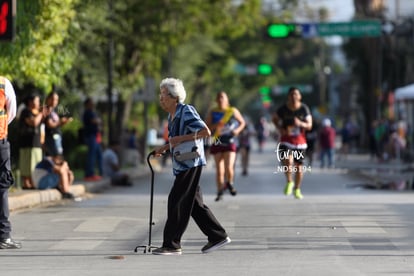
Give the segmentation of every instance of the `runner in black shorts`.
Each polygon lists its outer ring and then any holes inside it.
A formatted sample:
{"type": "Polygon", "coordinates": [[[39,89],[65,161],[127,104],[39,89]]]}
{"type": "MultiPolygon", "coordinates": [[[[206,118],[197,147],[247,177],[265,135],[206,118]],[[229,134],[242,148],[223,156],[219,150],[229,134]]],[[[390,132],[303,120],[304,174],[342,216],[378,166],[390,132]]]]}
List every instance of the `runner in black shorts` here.
{"type": "Polygon", "coordinates": [[[276,113],[273,116],[273,122],[280,132],[281,136],[280,143],[277,150],[278,158],[286,168],[284,170],[287,179],[287,183],[283,192],[287,195],[294,193],[295,198],[300,199],[304,198],[300,190],[303,177],[303,162],[307,145],[305,131],[312,129],[312,118],[308,106],[302,103],[300,91],[294,87],[290,87],[288,94],[288,98],[286,103],[277,109],[276,113]],[[293,174],[295,174],[295,181],[293,181],[293,174]]]}

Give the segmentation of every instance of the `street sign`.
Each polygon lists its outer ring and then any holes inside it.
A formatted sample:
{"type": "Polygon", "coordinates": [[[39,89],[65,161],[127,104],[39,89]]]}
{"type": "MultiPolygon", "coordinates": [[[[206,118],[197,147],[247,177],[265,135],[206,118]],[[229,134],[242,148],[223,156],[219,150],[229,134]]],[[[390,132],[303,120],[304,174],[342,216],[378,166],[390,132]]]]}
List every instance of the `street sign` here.
{"type": "Polygon", "coordinates": [[[298,29],[297,31],[303,38],[307,38],[328,36],[339,35],[337,36],[358,37],[376,37],[381,36],[382,30],[382,25],[380,21],[376,20],[358,20],[360,21],[340,22],[314,23],[298,23],[296,28],[298,29]]]}
{"type": "Polygon", "coordinates": [[[376,37],[381,36],[382,30],[382,26],[380,21],[376,20],[364,20],[362,21],[341,22],[333,23],[319,23],[317,28],[319,36],[330,36],[335,35],[353,37],[376,37]]]}
{"type": "Polygon", "coordinates": [[[298,27],[298,31],[297,32],[301,34],[301,37],[306,38],[310,38],[319,36],[318,29],[318,24],[316,23],[306,23],[302,24],[298,24],[297,29],[298,27]]]}
{"type": "Polygon", "coordinates": [[[379,20],[354,20],[356,21],[342,22],[332,22],[310,23],[284,23],[270,24],[267,28],[267,35],[272,38],[277,38],[298,37],[307,38],[331,36],[335,35],[349,37],[377,37],[381,36],[384,27],[379,20]]]}
{"type": "Polygon", "coordinates": [[[308,94],[313,92],[313,88],[312,85],[306,84],[297,84],[295,85],[277,85],[272,87],[272,94],[275,96],[285,95],[287,94],[290,87],[294,87],[298,88],[301,93],[304,94],[308,94]]]}

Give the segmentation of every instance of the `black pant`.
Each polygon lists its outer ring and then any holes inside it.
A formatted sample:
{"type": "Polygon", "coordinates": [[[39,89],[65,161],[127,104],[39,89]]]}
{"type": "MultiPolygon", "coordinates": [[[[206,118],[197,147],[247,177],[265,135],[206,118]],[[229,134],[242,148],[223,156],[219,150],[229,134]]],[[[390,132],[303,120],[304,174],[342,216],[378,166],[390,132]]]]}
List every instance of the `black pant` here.
{"type": "Polygon", "coordinates": [[[202,196],[199,185],[199,182],[202,170],[201,166],[190,169],[177,175],[176,177],[168,198],[168,215],[164,230],[164,236],[163,247],[176,248],[181,248],[181,238],[188,225],[188,223],[191,215],[201,231],[208,237],[208,241],[213,242],[225,239],[227,235],[224,229],[213,215],[211,211],[203,202],[202,196]]]}
{"type": "Polygon", "coordinates": [[[10,157],[10,147],[9,142],[6,139],[0,140],[0,239],[10,238],[11,226],[9,219],[8,191],[9,187],[14,183],[14,181],[11,170],[10,157]]]}

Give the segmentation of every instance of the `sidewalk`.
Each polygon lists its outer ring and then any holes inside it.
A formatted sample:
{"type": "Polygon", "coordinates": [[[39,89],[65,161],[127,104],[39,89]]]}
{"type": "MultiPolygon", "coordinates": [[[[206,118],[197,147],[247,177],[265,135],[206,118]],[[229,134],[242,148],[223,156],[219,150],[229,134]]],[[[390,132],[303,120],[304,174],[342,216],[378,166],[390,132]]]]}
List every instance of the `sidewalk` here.
{"type": "Polygon", "coordinates": [[[367,179],[369,183],[366,185],[370,188],[377,189],[396,189],[401,190],[405,189],[409,190],[413,189],[414,169],[414,165],[411,163],[404,163],[398,160],[392,160],[388,162],[379,162],[376,160],[372,160],[368,154],[349,154],[347,158],[343,160],[336,160],[336,167],[342,169],[347,169],[348,172],[360,177],[367,179]]]}
{"type": "MultiPolygon", "coordinates": [[[[62,195],[57,189],[49,189],[47,190],[18,190],[9,193],[9,207],[10,211],[14,211],[33,207],[55,202],[62,200],[62,195]]],[[[77,198],[81,197],[88,193],[98,193],[111,187],[110,178],[103,178],[99,181],[87,182],[80,180],[75,180],[75,183],[71,186],[71,191],[75,196],[77,198]]],[[[122,169],[125,171],[131,176],[131,179],[135,179],[141,177],[149,175],[148,167],[141,164],[139,168],[134,168],[122,169]]]]}

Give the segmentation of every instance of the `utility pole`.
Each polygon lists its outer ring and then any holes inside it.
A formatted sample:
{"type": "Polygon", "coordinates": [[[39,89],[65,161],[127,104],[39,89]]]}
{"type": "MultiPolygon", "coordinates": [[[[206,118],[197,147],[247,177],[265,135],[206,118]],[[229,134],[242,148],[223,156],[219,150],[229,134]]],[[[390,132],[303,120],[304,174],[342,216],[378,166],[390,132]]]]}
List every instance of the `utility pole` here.
{"type": "Polygon", "coordinates": [[[400,15],[400,2],[399,0],[395,0],[395,13],[396,19],[399,19],[400,15]]]}
{"type": "MultiPolygon", "coordinates": [[[[114,44],[112,31],[111,28],[108,32],[107,59],[107,72],[108,76],[107,87],[107,108],[108,114],[107,112],[108,119],[107,117],[108,137],[108,142],[112,140],[113,132],[112,117],[113,105],[112,101],[113,79],[113,64],[114,48],[114,44]]],[[[108,5],[109,11],[109,21],[113,22],[113,5],[112,0],[109,0],[108,5]]]]}

